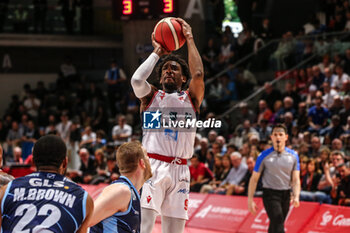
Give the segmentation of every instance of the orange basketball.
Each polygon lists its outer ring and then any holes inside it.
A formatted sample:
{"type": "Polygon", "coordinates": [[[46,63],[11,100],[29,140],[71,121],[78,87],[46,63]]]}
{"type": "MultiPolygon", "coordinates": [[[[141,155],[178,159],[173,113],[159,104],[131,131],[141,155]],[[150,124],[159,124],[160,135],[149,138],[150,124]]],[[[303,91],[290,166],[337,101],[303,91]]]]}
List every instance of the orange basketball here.
{"type": "Polygon", "coordinates": [[[162,45],[162,47],[169,51],[173,51],[178,49],[182,47],[186,40],[182,32],[182,28],[181,24],[174,18],[172,17],[168,17],[163,19],[158,22],[154,29],[155,36],[155,40],[162,45]]]}

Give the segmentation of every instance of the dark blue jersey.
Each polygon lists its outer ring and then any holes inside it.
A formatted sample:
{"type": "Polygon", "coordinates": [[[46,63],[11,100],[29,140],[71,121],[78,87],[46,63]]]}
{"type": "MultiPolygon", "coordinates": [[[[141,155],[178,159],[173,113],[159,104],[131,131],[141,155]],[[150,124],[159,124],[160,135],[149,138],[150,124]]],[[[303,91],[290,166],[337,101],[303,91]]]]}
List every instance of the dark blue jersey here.
{"type": "Polygon", "coordinates": [[[110,233],[114,232],[121,233],[140,233],[140,224],[141,220],[140,209],[140,197],[138,192],[134,186],[131,182],[127,177],[122,176],[117,180],[111,183],[121,183],[126,185],[130,188],[131,194],[131,199],[127,211],[123,212],[118,212],[107,218],[103,220],[99,223],[94,226],[90,229],[90,233],[110,233]]]}
{"type": "Polygon", "coordinates": [[[44,229],[48,229],[44,232],[76,232],[84,220],[86,215],[86,208],[87,192],[78,185],[65,177],[55,173],[41,172],[37,172],[14,180],[9,183],[1,203],[2,221],[1,232],[24,232],[33,233],[40,232],[44,229]]]}

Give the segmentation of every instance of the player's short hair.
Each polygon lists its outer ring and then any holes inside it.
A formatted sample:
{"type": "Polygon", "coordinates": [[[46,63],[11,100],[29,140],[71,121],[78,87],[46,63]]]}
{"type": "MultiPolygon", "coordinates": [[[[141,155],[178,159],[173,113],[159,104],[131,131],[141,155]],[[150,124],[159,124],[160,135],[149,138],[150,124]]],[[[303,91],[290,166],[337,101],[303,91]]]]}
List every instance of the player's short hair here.
{"type": "Polygon", "coordinates": [[[159,79],[161,78],[162,68],[165,63],[169,61],[174,61],[180,64],[182,70],[182,74],[186,77],[186,83],[183,83],[182,85],[182,89],[186,89],[187,86],[191,78],[191,74],[188,65],[185,60],[184,60],[178,56],[171,54],[169,55],[167,55],[160,63],[157,67],[156,69],[157,75],[159,79]]]}
{"type": "Polygon", "coordinates": [[[60,167],[63,161],[66,157],[66,153],[67,149],[65,144],[62,139],[58,136],[54,135],[48,135],[41,137],[35,144],[33,150],[33,160],[37,168],[45,166],[52,166],[58,168],[60,167]]]}
{"type": "Polygon", "coordinates": [[[130,173],[136,171],[140,159],[144,159],[144,152],[142,148],[142,144],[138,141],[131,141],[133,142],[128,142],[123,144],[118,148],[116,157],[117,163],[118,166],[121,173],[130,173]]]}
{"type": "Polygon", "coordinates": [[[288,134],[286,126],[283,124],[275,124],[272,128],[271,132],[273,133],[273,132],[276,128],[280,128],[284,130],[285,134],[288,134]]]}

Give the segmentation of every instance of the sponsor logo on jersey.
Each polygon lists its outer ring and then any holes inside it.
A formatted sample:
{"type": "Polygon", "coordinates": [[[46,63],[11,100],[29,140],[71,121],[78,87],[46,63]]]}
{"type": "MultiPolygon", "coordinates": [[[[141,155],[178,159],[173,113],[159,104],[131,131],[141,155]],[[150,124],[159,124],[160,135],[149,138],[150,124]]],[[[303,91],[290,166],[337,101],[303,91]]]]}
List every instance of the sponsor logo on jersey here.
{"type": "Polygon", "coordinates": [[[152,198],[149,194],[147,197],[147,203],[151,203],[150,202],[152,198]]]}
{"type": "Polygon", "coordinates": [[[184,209],[187,211],[188,210],[188,206],[189,202],[187,198],[184,202],[184,209]]]}
{"type": "Polygon", "coordinates": [[[161,127],[161,117],[162,113],[158,110],[155,112],[149,111],[145,111],[143,114],[143,128],[146,129],[160,129],[161,127]]]}
{"type": "Polygon", "coordinates": [[[177,193],[179,193],[188,194],[189,192],[189,190],[188,190],[184,188],[185,189],[179,189],[177,193]]]}

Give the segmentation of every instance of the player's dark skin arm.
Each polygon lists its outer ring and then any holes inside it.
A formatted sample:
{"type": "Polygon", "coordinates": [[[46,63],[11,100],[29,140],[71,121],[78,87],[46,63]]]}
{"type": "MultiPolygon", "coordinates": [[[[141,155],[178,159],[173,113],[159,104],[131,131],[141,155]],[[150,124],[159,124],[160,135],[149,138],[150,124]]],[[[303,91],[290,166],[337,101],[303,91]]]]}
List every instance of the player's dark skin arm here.
{"type": "MultiPolygon", "coordinates": [[[[2,203],[2,200],[7,187],[7,185],[6,185],[2,187],[1,186],[0,193],[0,203],[2,203]]],[[[0,228],[1,230],[2,222],[2,216],[0,213],[0,228]]],[[[0,207],[0,211],[2,212],[1,205],[0,207]]]]}
{"type": "Polygon", "coordinates": [[[188,50],[188,55],[189,67],[192,78],[189,87],[189,94],[197,112],[199,112],[200,106],[203,100],[204,96],[204,91],[205,87],[204,82],[204,70],[202,60],[200,55],[196,47],[193,37],[192,30],[189,24],[187,24],[182,18],[177,18],[177,20],[182,26],[183,33],[186,39],[188,50]]]}

